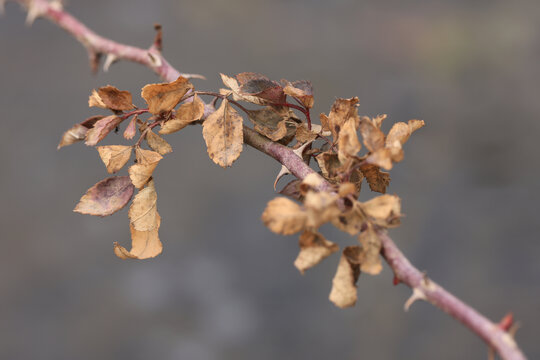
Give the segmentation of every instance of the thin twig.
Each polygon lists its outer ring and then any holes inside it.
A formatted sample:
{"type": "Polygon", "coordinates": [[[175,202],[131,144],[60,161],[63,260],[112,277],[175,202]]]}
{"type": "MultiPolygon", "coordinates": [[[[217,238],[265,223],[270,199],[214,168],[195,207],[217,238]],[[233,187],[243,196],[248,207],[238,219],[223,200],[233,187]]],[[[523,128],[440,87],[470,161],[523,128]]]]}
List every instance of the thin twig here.
{"type": "MultiPolygon", "coordinates": [[[[456,319],[480,337],[505,360],[524,360],[524,356],[510,334],[428,278],[410,263],[383,229],[377,229],[382,245],[382,255],[393,271],[396,279],[413,289],[416,298],[424,299],[456,319]]],[[[97,58],[99,54],[106,54],[121,59],[137,62],[148,67],[158,74],[164,81],[174,81],[181,75],[185,77],[201,77],[188,74],[182,74],[168,63],[155,46],[145,49],[126,45],[101,37],[87,27],[77,19],[61,8],[57,2],[50,3],[44,0],[12,0],[28,7],[32,17],[44,16],[72,35],[87,48],[92,58],[97,58]]],[[[301,179],[316,172],[289,148],[273,141],[244,126],[244,142],[250,146],[272,157],[290,170],[292,174],[301,179]]],[[[319,190],[332,191],[332,186],[323,177],[319,190]]],[[[213,106],[205,104],[205,117],[215,110],[213,106]]],[[[294,108],[306,114],[306,110],[294,104],[285,104],[294,108]]]]}

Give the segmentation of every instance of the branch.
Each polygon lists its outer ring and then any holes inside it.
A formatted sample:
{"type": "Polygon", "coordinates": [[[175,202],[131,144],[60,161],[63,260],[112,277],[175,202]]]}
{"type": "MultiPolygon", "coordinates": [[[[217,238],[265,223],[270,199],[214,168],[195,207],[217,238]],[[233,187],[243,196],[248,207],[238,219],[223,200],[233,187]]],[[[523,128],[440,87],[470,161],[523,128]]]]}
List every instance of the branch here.
{"type": "MultiPolygon", "coordinates": [[[[413,294],[406,304],[406,309],[414,301],[420,299],[427,301],[456,319],[486,342],[489,347],[495,349],[502,358],[508,360],[521,360],[525,358],[507,329],[495,324],[431,280],[411,264],[388,235],[384,229],[377,228],[377,232],[382,242],[382,255],[394,273],[396,283],[402,282],[413,290],[413,294]]],[[[106,54],[105,69],[116,60],[123,59],[139,63],[151,69],[166,81],[174,81],[180,76],[191,78],[204,78],[199,75],[183,74],[170,65],[160,53],[161,37],[159,31],[155,42],[150,48],[145,49],[122,44],[99,36],[70,14],[64,11],[58,1],[50,3],[44,0],[11,0],[21,4],[28,8],[28,23],[41,16],[46,18],[72,35],[88,49],[93,66],[97,67],[100,55],[106,54]]],[[[244,125],[244,143],[270,156],[286,167],[292,174],[301,179],[315,172],[292,149],[274,142],[244,125]]],[[[332,191],[331,185],[323,177],[319,190],[332,191]]],[[[215,110],[213,105],[205,104],[205,117],[215,110]]]]}

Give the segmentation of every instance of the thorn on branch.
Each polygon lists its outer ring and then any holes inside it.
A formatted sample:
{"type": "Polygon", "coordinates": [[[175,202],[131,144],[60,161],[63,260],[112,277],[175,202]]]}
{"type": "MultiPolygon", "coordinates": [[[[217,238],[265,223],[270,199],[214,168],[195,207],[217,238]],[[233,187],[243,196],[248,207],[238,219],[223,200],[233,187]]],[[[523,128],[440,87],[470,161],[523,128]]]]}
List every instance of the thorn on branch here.
{"type": "Polygon", "coordinates": [[[155,68],[157,68],[161,66],[162,65],[162,61],[160,57],[158,56],[157,56],[150,51],[148,51],[147,54],[152,64],[151,66],[155,68]]]}
{"type": "Polygon", "coordinates": [[[292,174],[291,173],[285,165],[282,165],[282,166],[274,182],[274,191],[276,191],[277,184],[282,177],[288,175],[292,174]]]}
{"type": "Polygon", "coordinates": [[[109,53],[106,58],[104,62],[103,69],[104,72],[107,72],[112,64],[113,64],[119,60],[118,56],[115,55],[111,53],[109,53]]]}
{"type": "Polygon", "coordinates": [[[98,71],[99,65],[102,55],[102,53],[97,52],[91,48],[87,48],[88,51],[89,63],[91,71],[94,76],[98,71]]]}
{"type": "Polygon", "coordinates": [[[404,311],[408,311],[410,307],[415,301],[420,300],[427,300],[426,296],[422,290],[416,287],[415,287],[412,294],[409,299],[405,302],[404,307],[404,311]]]}
{"type": "Polygon", "coordinates": [[[28,2],[28,9],[27,16],[25,22],[27,26],[31,26],[38,17],[42,16],[45,12],[45,11],[41,3],[37,1],[33,0],[32,0],[28,2]]]}
{"type": "Polygon", "coordinates": [[[154,24],[154,29],[155,29],[157,33],[156,33],[153,46],[160,52],[162,51],[162,26],[159,24],[154,24]]]}

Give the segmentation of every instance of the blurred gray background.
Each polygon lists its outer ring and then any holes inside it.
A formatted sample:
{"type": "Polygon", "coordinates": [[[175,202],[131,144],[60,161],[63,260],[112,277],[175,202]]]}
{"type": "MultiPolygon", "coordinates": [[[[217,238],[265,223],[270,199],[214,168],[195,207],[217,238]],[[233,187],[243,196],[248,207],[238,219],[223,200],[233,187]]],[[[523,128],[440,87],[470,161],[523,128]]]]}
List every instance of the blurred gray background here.
{"type": "MultiPolygon", "coordinates": [[[[359,298],[356,307],[339,311],[327,299],[338,258],[336,254],[302,277],[292,264],[297,254],[297,238],[273,235],[259,221],[266,202],[275,196],[271,186],[279,167],[276,162],[247,147],[232,169],[223,170],[208,159],[199,127],[190,127],[166,139],[175,147],[155,172],[162,226],[160,230],[164,254],[150,261],[121,261],[113,255],[112,242],[129,245],[127,210],[104,219],[72,213],[76,201],[91,185],[108,175],[95,150],[80,144],[56,151],[62,131],[100,110],[86,108],[90,89],[108,84],[137,93],[144,84],[159,80],[143,66],[124,62],[113,65],[108,74],[90,75],[85,50],[75,40],[45,20],[39,20],[30,28],[24,26],[25,15],[15,4],[7,3],[7,14],[0,19],[0,104],[2,123],[0,193],[3,202],[0,208],[0,359],[9,359],[369,359],[485,359],[487,350],[483,343],[461,325],[426,303],[416,303],[407,314],[401,309],[410,292],[405,286],[392,286],[392,274],[387,267],[377,278],[362,274],[358,284],[359,298]]],[[[428,123],[405,147],[405,160],[394,168],[389,191],[403,197],[404,224],[390,233],[408,257],[437,281],[495,321],[511,310],[522,325],[516,337],[530,359],[540,358],[540,236],[538,175],[540,120],[540,4],[537,0],[495,1],[267,1],[259,0],[199,1],[143,0],[70,1],[67,8],[100,34],[131,44],[148,47],[154,36],[152,24],[164,25],[164,54],[180,71],[205,74],[208,81],[193,81],[198,89],[213,90],[220,86],[218,73],[259,72],[275,79],[311,79],[317,92],[314,113],[327,112],[336,97],[359,96],[361,115],[389,114],[385,130],[394,122],[418,117],[428,123]]],[[[356,241],[328,227],[323,229],[328,238],[343,245],[356,241]]],[[[371,196],[365,186],[364,198],[371,196]]]]}

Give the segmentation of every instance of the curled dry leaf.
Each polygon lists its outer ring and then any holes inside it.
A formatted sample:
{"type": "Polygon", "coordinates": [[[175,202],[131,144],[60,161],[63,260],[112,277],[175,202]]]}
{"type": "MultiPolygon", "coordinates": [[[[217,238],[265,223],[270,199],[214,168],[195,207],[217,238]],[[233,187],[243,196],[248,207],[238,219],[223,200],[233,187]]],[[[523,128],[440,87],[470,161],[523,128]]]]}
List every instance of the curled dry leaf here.
{"type": "Polygon", "coordinates": [[[161,219],[158,213],[157,218],[157,225],[155,229],[148,231],[138,231],[130,224],[130,228],[132,244],[132,249],[129,251],[116,242],[114,244],[114,251],[115,255],[122,259],[145,259],[152,258],[160,254],[163,250],[163,246],[159,238],[159,234],[158,233],[161,219]]]}
{"type": "Polygon", "coordinates": [[[300,236],[299,241],[300,251],[294,263],[295,267],[303,274],[308,269],[316,265],[339,249],[338,245],[324,238],[320,233],[311,231],[304,231],[300,236]]]}
{"type": "Polygon", "coordinates": [[[113,86],[108,85],[97,90],[93,90],[88,102],[90,107],[97,107],[109,109],[115,111],[123,111],[132,109],[134,107],[132,103],[132,94],[128,91],[121,91],[113,86]]]}
{"type": "Polygon", "coordinates": [[[94,146],[102,140],[122,122],[121,118],[115,115],[110,115],[99,120],[95,122],[94,126],[87,132],[85,144],[89,146],[94,146]]]}
{"type": "Polygon", "coordinates": [[[317,228],[326,223],[334,220],[341,214],[337,204],[338,195],[323,191],[319,192],[310,191],[305,195],[304,205],[307,214],[306,225],[311,228],[317,228]]]}
{"type": "Polygon", "coordinates": [[[153,132],[152,130],[148,130],[146,133],[146,140],[150,148],[151,148],[155,151],[161,155],[164,155],[168,153],[172,152],[172,148],[170,144],[158,135],[153,132]]]}
{"type": "Polygon", "coordinates": [[[341,169],[342,164],[340,162],[337,154],[330,151],[324,152],[316,156],[315,158],[321,170],[323,176],[327,179],[332,182],[336,182],[338,174],[341,169]]]}
{"type": "Polygon", "coordinates": [[[129,212],[130,225],[137,231],[150,231],[156,229],[159,225],[159,216],[157,210],[157,194],[155,190],[154,182],[150,181],[146,187],[139,191],[137,195],[134,198],[130,207],[129,212]]]}
{"type": "Polygon", "coordinates": [[[332,220],[332,224],[339,229],[346,232],[350,235],[355,235],[359,233],[362,227],[366,220],[361,208],[359,201],[354,201],[352,206],[347,211],[343,212],[337,217],[332,220]]]}
{"type": "Polygon", "coordinates": [[[286,136],[288,132],[287,124],[286,123],[290,116],[289,110],[285,109],[278,110],[270,106],[268,106],[261,109],[251,110],[248,111],[248,118],[254,125],[254,130],[274,141],[280,140],[286,136]]]}
{"type": "Polygon", "coordinates": [[[97,183],[89,189],[87,190],[86,194],[82,196],[74,211],[82,214],[86,214],[98,216],[108,216],[123,208],[128,203],[132,196],[134,191],[134,187],[128,176],[122,176],[120,177],[109,177],[97,183]]]}
{"type": "Polygon", "coordinates": [[[360,170],[365,177],[371,190],[377,192],[385,194],[390,182],[390,176],[388,172],[381,171],[379,167],[375,165],[369,164],[361,166],[360,170]]]}
{"type": "Polygon", "coordinates": [[[400,210],[401,208],[401,202],[398,196],[385,194],[374,198],[362,204],[362,208],[364,212],[370,219],[373,223],[382,227],[394,227],[399,226],[401,214],[400,210]]]}
{"type": "Polygon", "coordinates": [[[360,253],[361,251],[359,246],[349,246],[344,249],[335,275],[332,281],[332,288],[329,297],[330,301],[340,308],[344,308],[354,306],[357,300],[357,292],[356,283],[360,274],[360,253]]]}
{"type": "Polygon", "coordinates": [[[102,160],[106,167],[109,173],[114,173],[118,171],[128,162],[131,155],[132,148],[131,146],[113,145],[108,146],[100,146],[96,147],[102,160]]]}
{"type": "Polygon", "coordinates": [[[134,116],[130,121],[123,134],[123,137],[128,140],[131,140],[136,134],[136,126],[138,118],[137,116],[134,116]]]}
{"type": "Polygon", "coordinates": [[[343,124],[341,129],[339,133],[338,144],[338,156],[339,160],[343,163],[347,161],[350,158],[356,155],[361,149],[361,145],[358,139],[357,132],[357,125],[358,123],[356,118],[350,116],[343,124]]]}
{"type": "Polygon", "coordinates": [[[206,118],[203,124],[203,136],[205,140],[209,157],[217,164],[223,167],[231,166],[234,161],[239,157],[243,147],[243,124],[242,117],[230,106],[229,102],[225,98],[217,110],[206,118]]]}
{"type": "Polygon", "coordinates": [[[360,271],[373,275],[379,274],[382,270],[382,264],[381,260],[380,253],[382,246],[381,242],[377,234],[374,230],[372,226],[368,223],[367,229],[361,232],[358,238],[362,246],[360,256],[360,271]]]}
{"type": "Polygon", "coordinates": [[[299,100],[306,108],[312,108],[314,103],[313,88],[311,82],[306,80],[298,80],[300,81],[295,81],[291,83],[287,81],[283,81],[287,84],[283,89],[284,93],[299,100]]]}
{"type": "Polygon", "coordinates": [[[75,125],[64,133],[59,144],[58,143],[57,150],[65,146],[81,141],[85,139],[88,131],[93,127],[96,122],[105,116],[93,116],[88,118],[84,121],[75,125]]]}
{"type": "Polygon", "coordinates": [[[355,124],[358,123],[359,119],[357,111],[358,105],[358,97],[352,97],[354,98],[346,99],[338,98],[334,103],[328,116],[321,114],[321,123],[323,127],[323,130],[329,130],[332,134],[334,142],[337,142],[341,130],[346,121],[350,119],[354,119],[355,124]]]}
{"type": "Polygon", "coordinates": [[[177,80],[169,83],[155,84],[149,84],[143,87],[141,93],[141,97],[144,98],[148,105],[149,112],[155,115],[159,115],[161,113],[170,111],[179,103],[182,98],[189,90],[193,89],[193,85],[184,77],[180,76],[177,80]]]}
{"type": "Polygon", "coordinates": [[[368,117],[362,117],[360,124],[360,130],[363,140],[365,146],[370,152],[374,152],[384,147],[385,143],[385,136],[383,132],[379,129],[380,123],[377,124],[376,122],[368,117]]]}
{"type": "Polygon", "coordinates": [[[142,148],[137,147],[135,151],[136,153],[137,164],[131,166],[128,171],[131,180],[134,185],[139,189],[143,187],[149,180],[162,157],[159,153],[153,151],[141,149],[142,148]]]}
{"type": "Polygon", "coordinates": [[[298,232],[304,229],[306,225],[307,215],[305,211],[297,204],[291,200],[283,197],[278,197],[269,202],[262,215],[262,221],[272,232],[284,235],[290,235],[298,232]]]}
{"type": "Polygon", "coordinates": [[[187,102],[181,105],[176,112],[173,118],[170,119],[163,124],[159,132],[161,134],[168,134],[173,133],[182,129],[188,125],[193,122],[201,119],[204,114],[204,104],[202,100],[196,95],[195,95],[192,102],[187,102]]]}

